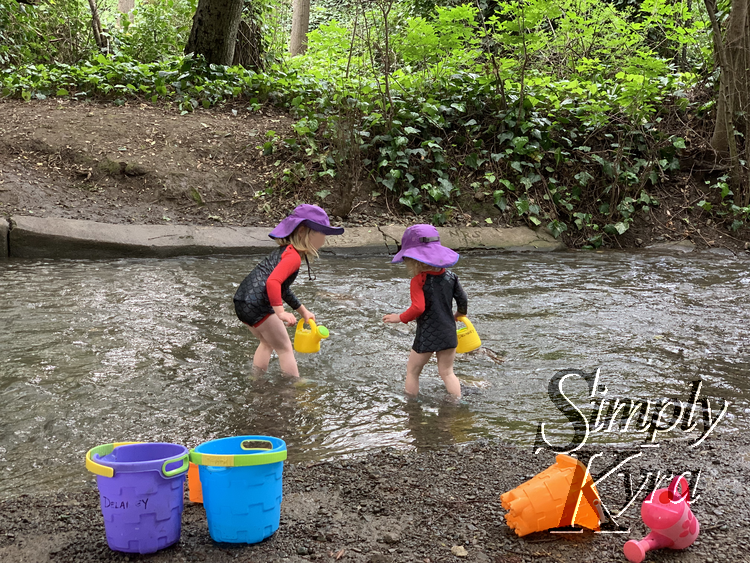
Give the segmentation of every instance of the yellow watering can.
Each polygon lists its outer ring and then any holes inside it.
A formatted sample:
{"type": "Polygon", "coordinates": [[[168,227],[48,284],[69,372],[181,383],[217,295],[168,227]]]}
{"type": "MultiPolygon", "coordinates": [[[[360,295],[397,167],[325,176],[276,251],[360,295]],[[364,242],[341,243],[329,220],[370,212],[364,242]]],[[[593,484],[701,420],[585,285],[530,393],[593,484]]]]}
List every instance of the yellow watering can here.
{"type": "Polygon", "coordinates": [[[481,346],[481,341],[479,336],[469,319],[465,315],[457,318],[457,322],[463,322],[466,326],[457,330],[458,343],[456,351],[458,353],[466,353],[475,350],[481,346]]]}
{"type": "Polygon", "coordinates": [[[293,345],[295,351],[303,353],[314,353],[320,351],[320,341],[329,336],[329,332],[327,328],[323,326],[318,327],[314,320],[310,319],[309,322],[311,329],[304,329],[304,319],[300,319],[297,325],[293,345]]]}

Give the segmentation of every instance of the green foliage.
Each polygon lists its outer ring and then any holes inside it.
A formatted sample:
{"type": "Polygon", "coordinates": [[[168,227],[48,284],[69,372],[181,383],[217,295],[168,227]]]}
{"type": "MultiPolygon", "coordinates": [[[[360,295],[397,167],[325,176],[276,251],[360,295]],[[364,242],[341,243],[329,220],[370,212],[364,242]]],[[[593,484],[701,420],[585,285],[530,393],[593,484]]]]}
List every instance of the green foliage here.
{"type": "MultiPolygon", "coordinates": [[[[361,113],[361,147],[374,181],[406,208],[419,215],[429,209],[442,209],[461,195],[464,188],[487,193],[501,213],[522,218],[532,226],[546,226],[556,237],[572,230],[587,233],[593,246],[602,244],[602,234],[615,236],[626,231],[636,215],[658,204],[644,188],[676,167],[675,146],[661,139],[653,120],[664,101],[688,86],[692,76],[672,75],[666,63],[629,46],[616,61],[622,71],[603,74],[601,61],[579,61],[575,68],[560,66],[561,79],[533,70],[522,84],[516,79],[522,60],[500,59],[497,74],[487,74],[487,65],[478,55],[478,37],[474,34],[476,9],[466,6],[437,9],[434,18],[413,17],[392,24],[390,76],[383,76],[383,65],[364,40],[351,42],[351,31],[333,21],[311,34],[308,54],[288,63],[304,93],[297,92],[292,105],[300,116],[313,116],[321,123],[335,114],[343,99],[355,99],[361,113]],[[391,90],[386,92],[382,81],[391,80],[391,90]],[[591,147],[579,141],[596,137],[591,147]],[[572,185],[565,180],[573,176],[577,179],[572,185]],[[622,114],[632,119],[623,124],[622,114]],[[330,94],[325,86],[335,86],[330,94]],[[304,102],[315,99],[314,106],[304,102]]],[[[548,19],[553,11],[549,3],[526,4],[522,20],[496,20],[492,36],[510,48],[525,41],[528,57],[549,47],[552,37],[546,33],[520,40],[519,33],[548,19]]],[[[584,20],[568,13],[568,22],[578,21],[581,29],[591,26],[594,16],[584,20]]],[[[614,61],[612,44],[604,43],[590,54],[605,53],[614,61]]],[[[381,44],[382,28],[370,29],[369,41],[381,44]]],[[[446,217],[440,212],[432,217],[437,224],[446,217]]],[[[320,139],[307,139],[318,151],[320,139]]],[[[569,49],[567,40],[554,48],[569,49]]],[[[571,22],[565,32],[573,34],[571,22]]],[[[329,131],[322,129],[323,142],[329,131]]],[[[617,25],[628,25],[621,17],[617,25]]]]}
{"type": "Polygon", "coordinates": [[[284,40],[282,44],[274,43],[274,39],[280,38],[275,32],[275,19],[279,6],[280,0],[244,0],[244,6],[242,16],[243,20],[247,22],[256,30],[260,37],[259,44],[259,54],[264,60],[264,66],[273,62],[278,62],[287,51],[286,35],[283,35],[284,40]]]}
{"type": "Polygon", "coordinates": [[[90,54],[94,47],[89,24],[91,17],[87,3],[82,0],[58,0],[54,2],[40,2],[36,4],[22,4],[14,0],[0,0],[0,69],[30,62],[43,63],[57,61],[72,63],[90,54]]]}
{"type": "MultiPolygon", "coordinates": [[[[205,65],[202,61],[178,56],[193,6],[186,0],[173,0],[161,5],[141,5],[122,32],[112,32],[115,56],[94,56],[77,65],[31,63],[0,73],[2,96],[95,96],[118,100],[134,97],[174,103],[184,112],[232,98],[244,98],[254,110],[267,99],[288,109],[296,118],[294,139],[281,139],[273,132],[258,148],[268,156],[287,149],[306,157],[285,169],[279,161],[277,181],[258,197],[310,184],[321,201],[333,194],[333,181],[347,182],[362,171],[369,175],[369,191],[438,225],[453,220],[460,202],[484,202],[488,224],[521,220],[594,249],[625,233],[636,218],[659,204],[652,193],[664,177],[679,168],[678,154],[686,141],[660,132],[665,108],[688,104],[685,93],[698,78],[697,72],[677,71],[676,60],[705,66],[707,49],[700,32],[706,25],[701,13],[664,0],[643,0],[638,11],[624,12],[609,4],[585,0],[509,0],[488,16],[490,4],[437,6],[433,11],[422,9],[430,3],[374,4],[372,10],[331,0],[319,6],[339,18],[320,17],[309,35],[307,54],[271,64],[265,73],[205,65]]],[[[287,23],[272,0],[267,4],[252,4],[263,13],[269,52],[279,58],[287,23]]],[[[733,205],[723,188],[711,189],[719,196],[698,203],[704,212],[723,212],[740,224],[748,218],[748,210],[733,205]]]]}
{"type": "Polygon", "coordinates": [[[199,106],[209,107],[219,102],[244,95],[252,100],[265,95],[269,88],[266,77],[240,67],[226,67],[215,65],[206,65],[204,61],[187,56],[149,64],[135,62],[123,56],[106,57],[100,54],[90,61],[74,66],[64,64],[48,65],[28,65],[12,70],[0,71],[0,94],[4,97],[17,97],[27,100],[32,98],[43,99],[49,96],[82,98],[94,96],[114,100],[122,100],[128,98],[141,98],[156,102],[163,100],[177,104],[182,111],[191,111],[199,106]]]}
{"type": "Polygon", "coordinates": [[[706,195],[706,199],[702,199],[695,205],[719,221],[728,225],[730,229],[735,231],[745,227],[750,223],[750,206],[740,206],[736,204],[733,199],[734,194],[731,189],[728,183],[729,177],[725,175],[720,177],[714,182],[707,180],[706,184],[708,191],[706,195]]]}
{"type": "Polygon", "coordinates": [[[358,4],[349,0],[317,0],[311,3],[310,12],[310,30],[313,31],[326,24],[334,20],[343,23],[346,27],[350,28],[355,18],[354,15],[359,8],[358,4]]]}
{"type": "Polygon", "coordinates": [[[452,8],[437,8],[436,17],[429,21],[418,16],[408,19],[401,34],[394,37],[392,44],[407,72],[413,67],[439,69],[439,62],[449,57],[456,62],[460,59],[467,61],[475,59],[479,54],[477,50],[479,41],[474,32],[476,9],[467,5],[452,8]]]}
{"type": "Polygon", "coordinates": [[[116,52],[144,63],[154,62],[166,57],[178,55],[182,53],[192,25],[192,17],[197,7],[197,0],[163,0],[156,2],[138,2],[129,17],[125,16],[121,17],[122,31],[113,32],[113,47],[116,52]]]}
{"type": "MultiPolygon", "coordinates": [[[[0,0],[0,68],[43,63],[85,64],[97,51],[92,37],[90,8],[87,0],[41,0],[34,4],[20,4],[15,0],[0,0]]],[[[190,31],[198,0],[138,0],[128,17],[118,12],[116,0],[98,0],[97,4],[103,29],[103,36],[108,41],[107,53],[129,58],[138,63],[150,63],[182,54],[190,31]]],[[[263,53],[271,52],[269,40],[273,31],[268,23],[272,21],[271,13],[278,8],[278,0],[245,0],[242,19],[253,22],[263,36],[260,47],[263,53]]]]}
{"type": "Polygon", "coordinates": [[[31,18],[27,11],[32,9],[23,4],[19,4],[16,0],[0,0],[0,68],[21,61],[30,59],[37,53],[42,53],[42,45],[36,40],[36,36],[32,32],[31,18]]]}

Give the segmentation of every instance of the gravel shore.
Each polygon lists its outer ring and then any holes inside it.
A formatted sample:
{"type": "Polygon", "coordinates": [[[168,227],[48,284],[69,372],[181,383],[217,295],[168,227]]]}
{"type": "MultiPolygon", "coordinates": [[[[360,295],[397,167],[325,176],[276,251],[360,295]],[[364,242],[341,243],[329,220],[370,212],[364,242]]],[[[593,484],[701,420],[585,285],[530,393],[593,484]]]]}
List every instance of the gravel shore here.
{"type": "MultiPolygon", "coordinates": [[[[639,516],[645,489],[616,521],[626,533],[557,534],[545,531],[518,538],[506,524],[499,497],[554,463],[554,454],[544,451],[534,456],[530,447],[523,448],[492,441],[480,441],[427,452],[383,450],[358,458],[303,465],[286,464],[280,529],[270,538],[256,545],[216,544],[209,537],[203,506],[185,501],[181,542],[150,556],[141,556],[112,552],[107,546],[95,483],[85,490],[34,496],[22,495],[0,501],[0,562],[43,562],[74,563],[146,560],[154,563],[192,561],[224,562],[228,561],[277,562],[334,561],[380,563],[405,561],[423,563],[461,561],[509,563],[536,562],[625,562],[622,549],[626,539],[640,539],[648,533],[639,516]]],[[[596,478],[605,474],[619,454],[644,452],[597,485],[603,501],[611,513],[616,515],[636,492],[647,473],[667,475],[658,487],[667,487],[670,474],[690,471],[692,510],[701,524],[701,534],[693,546],[683,551],[662,550],[650,553],[646,561],[715,562],[750,562],[750,495],[746,484],[750,463],[750,448],[746,436],[724,433],[691,450],[685,441],[664,442],[659,448],[606,449],[591,470],[596,478]],[[632,493],[628,493],[627,479],[632,479],[632,493]]]]}

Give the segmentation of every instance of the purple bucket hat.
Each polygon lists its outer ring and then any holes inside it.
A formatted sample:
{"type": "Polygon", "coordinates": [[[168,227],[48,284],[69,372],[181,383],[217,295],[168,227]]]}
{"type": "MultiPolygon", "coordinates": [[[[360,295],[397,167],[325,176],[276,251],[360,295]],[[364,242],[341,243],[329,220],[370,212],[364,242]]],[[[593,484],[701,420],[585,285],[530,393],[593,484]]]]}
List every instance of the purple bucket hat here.
{"type": "Polygon", "coordinates": [[[402,262],[405,257],[414,259],[431,266],[444,268],[452,266],[458,262],[459,254],[452,250],[441,245],[439,233],[435,227],[425,224],[419,224],[408,227],[403,234],[401,241],[401,249],[393,258],[392,263],[402,262]]]}
{"type": "Polygon", "coordinates": [[[303,204],[296,207],[291,214],[284,219],[269,233],[269,237],[276,239],[282,239],[290,236],[299,224],[303,223],[311,229],[322,233],[326,235],[339,235],[344,232],[344,228],[340,227],[331,227],[328,215],[321,207],[315,205],[303,204]]]}

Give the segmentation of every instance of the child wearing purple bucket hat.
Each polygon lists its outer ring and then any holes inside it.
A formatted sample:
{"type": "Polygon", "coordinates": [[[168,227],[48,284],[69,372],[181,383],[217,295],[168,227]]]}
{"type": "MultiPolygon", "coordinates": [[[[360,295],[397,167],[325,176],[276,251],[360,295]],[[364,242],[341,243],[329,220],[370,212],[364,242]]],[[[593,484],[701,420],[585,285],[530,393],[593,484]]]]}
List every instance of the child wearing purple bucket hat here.
{"type": "Polygon", "coordinates": [[[383,317],[384,323],[392,323],[417,321],[417,332],[407,364],[405,388],[407,394],[417,396],[419,389],[419,377],[428,360],[436,353],[439,374],[449,393],[457,398],[461,396],[460,383],[453,370],[457,344],[456,318],[467,314],[468,296],[460,285],[457,275],[445,268],[455,265],[460,257],[456,252],[441,245],[439,233],[435,227],[425,224],[418,224],[407,228],[402,237],[400,250],[393,259],[393,263],[404,261],[412,278],[410,286],[411,306],[401,314],[388,314],[383,317]],[[454,299],[457,305],[457,312],[453,314],[452,305],[454,299]]]}
{"type": "Polygon", "coordinates": [[[303,257],[308,265],[309,275],[309,260],[318,257],[318,251],[324,244],[326,235],[339,235],[345,231],[340,227],[332,227],[325,211],[316,205],[303,204],[298,206],[272,230],[269,236],[278,242],[279,248],[275,250],[252,270],[241,283],[234,296],[235,311],[238,317],[261,342],[254,353],[253,366],[259,370],[267,370],[272,351],[277,351],[282,372],[295,377],[299,376],[291,340],[285,326],[292,326],[297,322],[293,314],[284,310],[282,301],[298,312],[305,321],[315,320],[315,316],[302,305],[290,288],[298,274],[303,257]]]}

